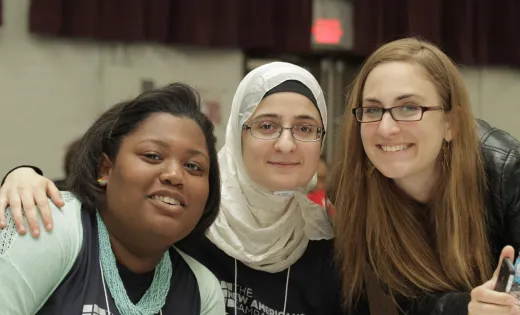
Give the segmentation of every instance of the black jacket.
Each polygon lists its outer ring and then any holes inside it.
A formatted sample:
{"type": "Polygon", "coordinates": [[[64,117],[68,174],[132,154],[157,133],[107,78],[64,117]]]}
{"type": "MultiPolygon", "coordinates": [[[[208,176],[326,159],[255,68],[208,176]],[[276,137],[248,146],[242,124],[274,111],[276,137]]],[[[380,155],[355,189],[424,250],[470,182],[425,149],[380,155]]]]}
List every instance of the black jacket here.
{"type": "MultiPolygon", "coordinates": [[[[488,233],[493,259],[493,269],[495,269],[504,246],[509,245],[513,246],[518,254],[520,247],[520,142],[507,133],[494,127],[482,120],[477,120],[478,131],[481,144],[481,150],[484,161],[488,187],[486,199],[488,220],[488,233]]],[[[405,314],[410,315],[467,315],[470,299],[470,292],[449,292],[445,293],[439,293],[424,297],[414,301],[403,301],[405,314]]]]}

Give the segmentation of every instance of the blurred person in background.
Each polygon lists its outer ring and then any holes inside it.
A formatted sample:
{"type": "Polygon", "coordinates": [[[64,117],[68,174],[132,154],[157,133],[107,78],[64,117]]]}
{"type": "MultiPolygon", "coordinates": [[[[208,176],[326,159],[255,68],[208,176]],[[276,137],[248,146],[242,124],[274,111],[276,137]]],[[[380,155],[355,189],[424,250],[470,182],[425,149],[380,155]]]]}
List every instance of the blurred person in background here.
{"type": "Polygon", "coordinates": [[[54,180],[54,182],[56,186],[59,190],[67,190],[66,187],[66,180],[71,172],[73,158],[77,151],[81,140],[81,138],[79,138],[71,142],[67,147],[66,152],[64,157],[63,168],[65,174],[65,178],[61,179],[54,180]]]}
{"type": "Polygon", "coordinates": [[[320,158],[320,159],[317,171],[317,180],[316,185],[313,190],[309,192],[308,196],[312,201],[321,206],[325,208],[326,206],[326,200],[325,196],[326,192],[326,178],[327,174],[328,166],[324,158],[320,158]]]}

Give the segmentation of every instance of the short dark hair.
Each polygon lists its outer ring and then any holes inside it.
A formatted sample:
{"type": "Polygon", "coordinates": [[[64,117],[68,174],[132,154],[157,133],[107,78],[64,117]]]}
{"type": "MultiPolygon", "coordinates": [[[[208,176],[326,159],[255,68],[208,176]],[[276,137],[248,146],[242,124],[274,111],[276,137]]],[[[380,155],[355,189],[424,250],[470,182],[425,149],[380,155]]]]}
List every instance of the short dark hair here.
{"type": "Polygon", "coordinates": [[[111,161],[115,162],[122,140],[127,136],[131,134],[151,115],[155,113],[168,113],[178,117],[183,117],[191,119],[199,125],[204,134],[210,159],[209,178],[209,193],[205,208],[201,218],[194,229],[190,234],[190,238],[194,236],[203,235],[216,218],[219,210],[221,194],[220,177],[213,124],[201,111],[199,94],[190,86],[180,83],[175,83],[161,88],[153,89],[143,93],[132,100],[123,102],[113,106],[102,114],[84,134],[73,157],[71,170],[67,180],[67,186],[88,209],[98,209],[104,200],[105,190],[98,185],[97,181],[102,160],[103,153],[107,155],[111,161]]]}

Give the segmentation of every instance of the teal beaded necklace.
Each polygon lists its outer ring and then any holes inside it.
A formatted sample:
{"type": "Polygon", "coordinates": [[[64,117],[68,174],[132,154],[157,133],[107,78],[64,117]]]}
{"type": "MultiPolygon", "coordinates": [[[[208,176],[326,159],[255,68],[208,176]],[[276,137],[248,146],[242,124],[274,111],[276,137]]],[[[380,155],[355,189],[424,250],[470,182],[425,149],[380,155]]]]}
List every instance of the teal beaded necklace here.
{"type": "MultiPolygon", "coordinates": [[[[161,310],[164,305],[169,291],[172,273],[172,266],[169,251],[165,252],[163,257],[160,262],[156,267],[153,280],[150,286],[137,304],[133,304],[129,298],[125,289],[117,268],[115,257],[111,248],[111,243],[107,229],[98,213],[97,214],[98,232],[100,252],[100,261],[102,277],[107,284],[118,310],[121,315],[149,315],[162,314],[161,310]]],[[[108,311],[110,312],[108,303],[107,305],[108,311]]]]}

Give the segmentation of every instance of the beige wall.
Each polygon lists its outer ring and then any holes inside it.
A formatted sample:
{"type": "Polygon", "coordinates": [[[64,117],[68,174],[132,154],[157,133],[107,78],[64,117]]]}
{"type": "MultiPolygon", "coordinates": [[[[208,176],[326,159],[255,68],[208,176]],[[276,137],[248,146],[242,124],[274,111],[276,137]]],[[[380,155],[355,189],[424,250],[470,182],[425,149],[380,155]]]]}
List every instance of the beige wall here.
{"type": "Polygon", "coordinates": [[[473,68],[463,67],[462,70],[470,95],[475,115],[502,129],[507,131],[518,139],[520,139],[520,69],[512,69],[504,67],[484,68],[473,68]]]}
{"type": "MultiPolygon", "coordinates": [[[[48,176],[54,178],[62,176],[62,159],[66,145],[75,138],[81,135],[97,116],[110,105],[139,93],[142,79],[152,79],[157,86],[175,81],[182,81],[193,85],[200,90],[204,99],[220,101],[222,108],[222,121],[215,127],[220,147],[224,138],[225,127],[233,94],[243,75],[243,54],[239,51],[207,50],[155,45],[129,45],[48,39],[30,35],[27,31],[27,20],[29,0],[4,0],[4,23],[0,29],[0,177],[13,166],[30,163],[42,167],[48,176]]],[[[466,68],[462,70],[470,92],[475,115],[482,118],[520,138],[520,71],[503,68],[466,68]]]]}
{"type": "Polygon", "coordinates": [[[243,75],[243,54],[239,51],[206,50],[152,45],[129,45],[48,39],[32,36],[27,31],[27,20],[29,0],[4,0],[4,23],[0,29],[0,177],[13,166],[29,163],[42,167],[47,175],[53,178],[62,176],[62,159],[66,145],[76,137],[80,136],[99,114],[109,106],[125,98],[135,96],[140,91],[142,79],[153,79],[156,86],[175,81],[182,81],[193,85],[200,90],[204,99],[215,99],[222,104],[222,121],[215,128],[221,146],[233,94],[243,75]]]}

